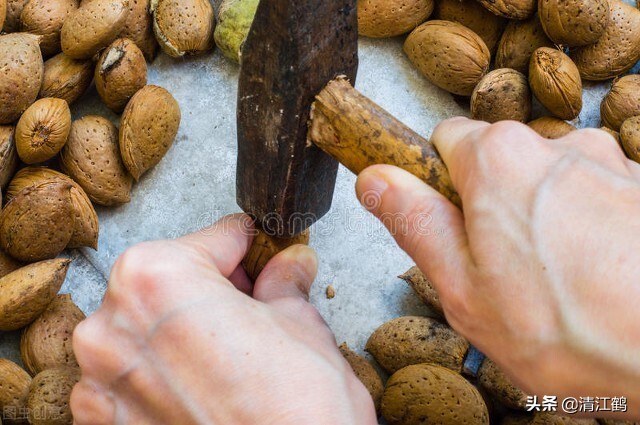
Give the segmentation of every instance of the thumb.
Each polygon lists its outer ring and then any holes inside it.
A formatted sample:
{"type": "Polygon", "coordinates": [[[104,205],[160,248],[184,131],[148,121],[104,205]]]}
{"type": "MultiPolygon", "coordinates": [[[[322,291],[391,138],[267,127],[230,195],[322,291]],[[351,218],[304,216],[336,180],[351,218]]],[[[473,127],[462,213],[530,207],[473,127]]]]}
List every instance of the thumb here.
{"type": "Polygon", "coordinates": [[[359,175],[356,186],[358,197],[365,207],[385,225],[401,248],[409,254],[419,267],[433,283],[445,304],[448,293],[458,285],[465,281],[464,276],[470,263],[466,231],[462,212],[439,193],[411,174],[399,168],[388,165],[378,165],[367,168],[359,175]]]}
{"type": "Polygon", "coordinates": [[[254,298],[268,304],[274,301],[288,298],[308,301],[310,288],[317,274],[318,263],[316,254],[310,247],[303,245],[293,245],[274,256],[265,267],[256,280],[253,293],[254,298]]]}

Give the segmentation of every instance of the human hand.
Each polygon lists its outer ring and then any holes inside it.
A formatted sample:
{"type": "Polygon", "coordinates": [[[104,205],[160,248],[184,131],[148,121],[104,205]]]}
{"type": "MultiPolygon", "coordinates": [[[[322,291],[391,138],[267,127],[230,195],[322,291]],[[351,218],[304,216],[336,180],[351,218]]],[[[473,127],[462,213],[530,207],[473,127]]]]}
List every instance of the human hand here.
{"type": "Polygon", "coordinates": [[[71,406],[76,424],[155,424],[294,425],[305,424],[377,424],[373,403],[369,394],[342,357],[332,334],[315,308],[308,303],[308,292],[316,274],[317,262],[314,252],[306,246],[293,246],[274,257],[252,287],[240,263],[251,241],[252,226],[247,216],[237,215],[220,220],[208,233],[198,233],[173,241],[144,243],[128,250],[115,264],[103,304],[97,312],[77,327],[73,340],[75,353],[82,370],[82,379],[72,393],[71,406]]]}
{"type": "Polygon", "coordinates": [[[505,122],[492,125],[463,119],[448,120],[435,129],[432,139],[448,167],[453,183],[462,198],[464,213],[412,175],[392,166],[371,166],[358,177],[357,194],[387,226],[401,246],[431,280],[439,293],[449,324],[503,368],[527,393],[558,396],[627,397],[630,416],[640,416],[640,289],[640,165],[628,160],[612,137],[599,130],[580,130],[558,140],[545,140],[523,124],[505,122]],[[428,228],[415,232],[431,219],[428,228]]]}

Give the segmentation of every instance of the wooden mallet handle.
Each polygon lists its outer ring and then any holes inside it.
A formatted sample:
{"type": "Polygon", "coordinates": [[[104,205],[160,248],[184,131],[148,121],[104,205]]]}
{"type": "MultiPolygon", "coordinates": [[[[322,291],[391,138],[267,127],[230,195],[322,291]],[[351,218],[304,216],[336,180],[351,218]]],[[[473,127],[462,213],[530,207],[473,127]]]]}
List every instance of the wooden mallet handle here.
{"type": "Polygon", "coordinates": [[[456,205],[461,208],[461,200],[453,185],[446,166],[433,144],[416,133],[379,106],[352,87],[345,77],[338,77],[330,82],[317,96],[311,110],[311,120],[308,135],[309,140],[356,174],[374,164],[388,164],[397,166],[413,174],[438,191],[456,205]]]}

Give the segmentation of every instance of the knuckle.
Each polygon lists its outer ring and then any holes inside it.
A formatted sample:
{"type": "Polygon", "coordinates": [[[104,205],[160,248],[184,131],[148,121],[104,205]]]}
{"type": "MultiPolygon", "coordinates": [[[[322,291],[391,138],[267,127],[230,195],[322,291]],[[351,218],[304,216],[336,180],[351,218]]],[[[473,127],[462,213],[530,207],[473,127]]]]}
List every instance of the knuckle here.
{"type": "Polygon", "coordinates": [[[110,289],[118,291],[121,290],[127,293],[137,293],[141,291],[144,293],[149,290],[152,285],[165,274],[164,267],[164,262],[158,258],[158,250],[154,247],[153,243],[143,243],[127,249],[119,258],[113,270],[110,285],[110,289]]]}

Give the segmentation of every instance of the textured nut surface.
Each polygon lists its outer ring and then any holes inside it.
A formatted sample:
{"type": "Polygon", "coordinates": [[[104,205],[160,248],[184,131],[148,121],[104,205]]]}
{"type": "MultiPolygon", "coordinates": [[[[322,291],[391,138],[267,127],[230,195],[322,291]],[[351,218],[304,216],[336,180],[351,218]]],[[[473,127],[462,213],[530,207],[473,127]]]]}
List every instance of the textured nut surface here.
{"type": "Polygon", "coordinates": [[[0,330],[5,331],[15,330],[27,325],[37,318],[47,307],[55,297],[64,281],[70,263],[69,259],[54,259],[30,264],[14,271],[0,278],[0,330]]]}
{"type": "Polygon", "coordinates": [[[136,181],[147,171],[159,163],[173,143],[179,128],[181,116],[180,108],[177,102],[169,92],[161,87],[149,85],[138,91],[128,103],[122,116],[119,136],[120,150],[124,164],[136,181]]]}
{"type": "Polygon", "coordinates": [[[29,0],[6,0],[7,9],[6,14],[6,18],[3,29],[5,32],[10,33],[15,32],[20,30],[20,18],[23,8],[27,4],[29,0]]]}
{"type": "Polygon", "coordinates": [[[56,54],[61,51],[60,32],[65,19],[78,7],[78,0],[30,0],[25,6],[22,11],[21,16],[22,31],[42,36],[40,46],[43,56],[48,57],[56,54]]]}
{"type": "Polygon", "coordinates": [[[402,2],[398,2],[393,0],[358,0],[357,4],[358,26],[359,34],[368,37],[380,38],[397,36],[411,31],[428,19],[434,9],[434,0],[407,0],[402,2]]]}
{"type": "Polygon", "coordinates": [[[553,114],[559,118],[567,120],[571,120],[577,117],[582,109],[582,83],[579,71],[571,59],[562,51],[551,48],[543,47],[536,50],[531,57],[529,73],[529,81],[532,92],[541,103],[553,114]]]}
{"type": "Polygon", "coordinates": [[[101,55],[95,70],[95,82],[97,90],[104,104],[116,113],[121,113],[132,96],[147,83],[147,66],[143,53],[133,41],[121,38],[113,42],[101,55]]]}
{"type": "Polygon", "coordinates": [[[493,13],[499,16],[514,20],[524,20],[529,18],[536,12],[537,4],[537,0],[478,0],[483,6],[493,13]]]}
{"type": "Polygon", "coordinates": [[[71,185],[63,182],[51,182],[45,185],[27,188],[22,191],[5,206],[0,215],[0,245],[3,250],[14,258],[21,261],[30,262],[53,258],[60,254],[68,244],[73,233],[75,217],[70,193],[71,185]]]}
{"type": "Polygon", "coordinates": [[[382,415],[387,422],[392,425],[416,425],[429,424],[452,425],[489,425],[488,409],[477,389],[458,374],[448,369],[430,364],[419,364],[404,368],[393,374],[389,379],[382,398],[382,415]]]}
{"type": "Polygon", "coordinates": [[[13,423],[13,421],[19,421],[15,423],[24,423],[20,420],[26,407],[29,390],[29,386],[31,382],[31,376],[19,366],[7,359],[0,358],[0,407],[2,407],[3,413],[2,418],[9,423],[13,423]]]}
{"type": "Polygon", "coordinates": [[[237,62],[241,61],[241,51],[248,34],[256,12],[260,0],[223,0],[218,10],[218,21],[214,33],[214,37],[216,44],[220,49],[224,55],[237,62]]]}
{"type": "Polygon", "coordinates": [[[435,19],[457,22],[472,30],[481,37],[491,52],[495,52],[498,43],[507,23],[506,19],[492,13],[485,8],[477,0],[441,0],[436,3],[434,14],[435,19]]]}
{"type": "Polygon", "coordinates": [[[603,125],[613,130],[618,131],[625,120],[632,117],[640,114],[640,75],[626,75],[614,82],[610,91],[605,97],[601,104],[601,117],[603,125]]]}
{"type": "Polygon", "coordinates": [[[54,157],[62,148],[66,142],[69,134],[71,123],[71,114],[67,102],[61,99],[53,98],[45,98],[37,101],[27,109],[21,117],[16,127],[16,145],[18,154],[21,160],[27,164],[33,164],[46,161],[54,157]]]}
{"type": "Polygon", "coordinates": [[[98,116],[87,116],[73,122],[70,135],[67,143],[61,152],[60,161],[63,171],[67,174],[81,186],[92,201],[100,205],[109,206],[118,205],[129,202],[132,183],[132,179],[122,162],[118,145],[118,130],[109,120],[98,116]]]}
{"type": "Polygon", "coordinates": [[[629,158],[639,163],[640,163],[640,116],[636,116],[628,119],[622,124],[620,131],[620,136],[623,148],[629,158]]]}
{"type": "Polygon", "coordinates": [[[129,13],[123,29],[118,38],[127,38],[133,41],[140,49],[148,61],[152,61],[156,56],[158,49],[158,45],[153,30],[153,20],[150,11],[150,0],[129,0],[129,13]]]}
{"type": "Polygon", "coordinates": [[[125,25],[129,12],[129,0],[85,0],[78,9],[71,14],[65,21],[61,31],[61,43],[63,52],[68,56],[75,59],[90,59],[101,49],[106,47],[118,37],[125,25]]]}
{"type": "Polygon", "coordinates": [[[515,409],[522,410],[526,407],[527,396],[523,391],[516,387],[513,383],[493,361],[486,358],[478,371],[478,383],[489,393],[506,406],[515,409]]]}
{"type": "Polygon", "coordinates": [[[470,344],[447,325],[427,317],[407,316],[392,320],[380,326],[370,337],[366,345],[366,351],[372,354],[381,366],[388,372],[392,373],[409,365],[423,363],[434,363],[459,372],[462,368],[464,358],[470,344]]]}
{"type": "Polygon", "coordinates": [[[71,188],[70,193],[74,211],[74,226],[72,236],[67,246],[69,248],[90,247],[96,250],[99,233],[99,227],[97,214],[89,198],[80,185],[66,175],[51,169],[43,167],[27,167],[22,169],[15,175],[7,189],[6,196],[8,201],[14,198],[19,192],[28,187],[46,185],[52,181],[56,181],[70,184],[71,188]]]}
{"type": "Polygon", "coordinates": [[[213,49],[214,44],[215,17],[213,8],[209,0],[151,0],[151,9],[153,17],[155,35],[164,52],[169,56],[176,57],[192,54],[198,54],[213,49]]]}
{"type": "Polygon", "coordinates": [[[4,189],[11,179],[18,165],[18,157],[15,145],[15,128],[12,126],[4,126],[0,125],[0,187],[4,189]]]}
{"type": "Polygon", "coordinates": [[[610,79],[626,72],[632,68],[640,58],[640,10],[619,0],[610,0],[610,21],[602,37],[594,44],[576,49],[571,52],[571,56],[578,68],[583,79],[597,81],[610,79]]]}
{"type": "Polygon", "coordinates": [[[495,61],[497,68],[509,68],[517,70],[527,76],[529,71],[530,58],[534,51],[541,47],[552,47],[553,43],[547,36],[543,29],[537,14],[530,19],[525,21],[513,21],[508,24],[501,38],[496,52],[495,61]]]}
{"type": "Polygon", "coordinates": [[[85,317],[84,313],[76,306],[69,294],[61,294],[56,296],[43,313],[23,331],[20,344],[21,357],[27,371],[33,376],[47,369],[63,366],[78,367],[72,345],[72,336],[75,328],[85,317]]]}
{"type": "Polygon", "coordinates": [[[504,120],[513,120],[525,123],[530,120],[532,107],[532,99],[527,78],[521,73],[512,69],[504,68],[492,71],[483,78],[474,90],[471,100],[471,114],[473,119],[485,121],[491,123],[504,120]]]}
{"type": "Polygon", "coordinates": [[[445,21],[436,20],[427,22],[418,27],[409,35],[404,44],[404,50],[408,57],[424,76],[437,86],[455,94],[469,97],[478,83],[489,69],[490,53],[487,47],[480,37],[472,31],[461,24],[445,21]]]}
{"type": "Polygon", "coordinates": [[[588,45],[594,43],[600,39],[609,23],[610,15],[609,0],[540,0],[538,6],[539,17],[546,33],[554,43],[571,47],[576,47],[588,45]]]}
{"type": "Polygon", "coordinates": [[[0,251],[0,278],[1,278],[18,269],[24,266],[24,264],[14,259],[10,256],[2,251],[0,251]]]}
{"type": "Polygon", "coordinates": [[[444,317],[444,313],[440,298],[433,285],[417,266],[415,266],[399,277],[407,282],[411,286],[418,296],[420,300],[432,309],[434,313],[438,314],[439,316],[444,317]]]}
{"type": "Polygon", "coordinates": [[[43,78],[43,61],[38,42],[39,36],[23,33],[0,35],[0,57],[2,61],[0,65],[0,106],[0,124],[8,124],[18,119],[23,112],[36,100],[43,78]]]}
{"type": "Polygon", "coordinates": [[[380,404],[384,388],[383,382],[379,374],[367,359],[359,355],[350,349],[346,343],[342,343],[339,348],[341,353],[347,362],[348,362],[355,374],[367,389],[373,399],[376,411],[380,412],[380,404]]]}
{"type": "Polygon", "coordinates": [[[548,139],[558,139],[573,131],[577,130],[576,127],[560,119],[552,117],[542,117],[528,123],[528,126],[538,133],[541,136],[548,139]]]}
{"type": "Polygon", "coordinates": [[[38,97],[42,98],[51,97],[65,100],[69,105],[73,104],[89,87],[93,79],[94,65],[91,60],[76,60],[69,57],[62,52],[46,61],[44,65],[44,76],[42,86],[38,97]]]}
{"type": "Polygon", "coordinates": [[[29,394],[27,402],[29,417],[29,421],[31,425],[68,425],[73,423],[73,419],[69,403],[72,390],[76,383],[80,380],[81,375],[79,368],[65,367],[57,367],[39,373],[32,381],[29,388],[29,394]]]}

